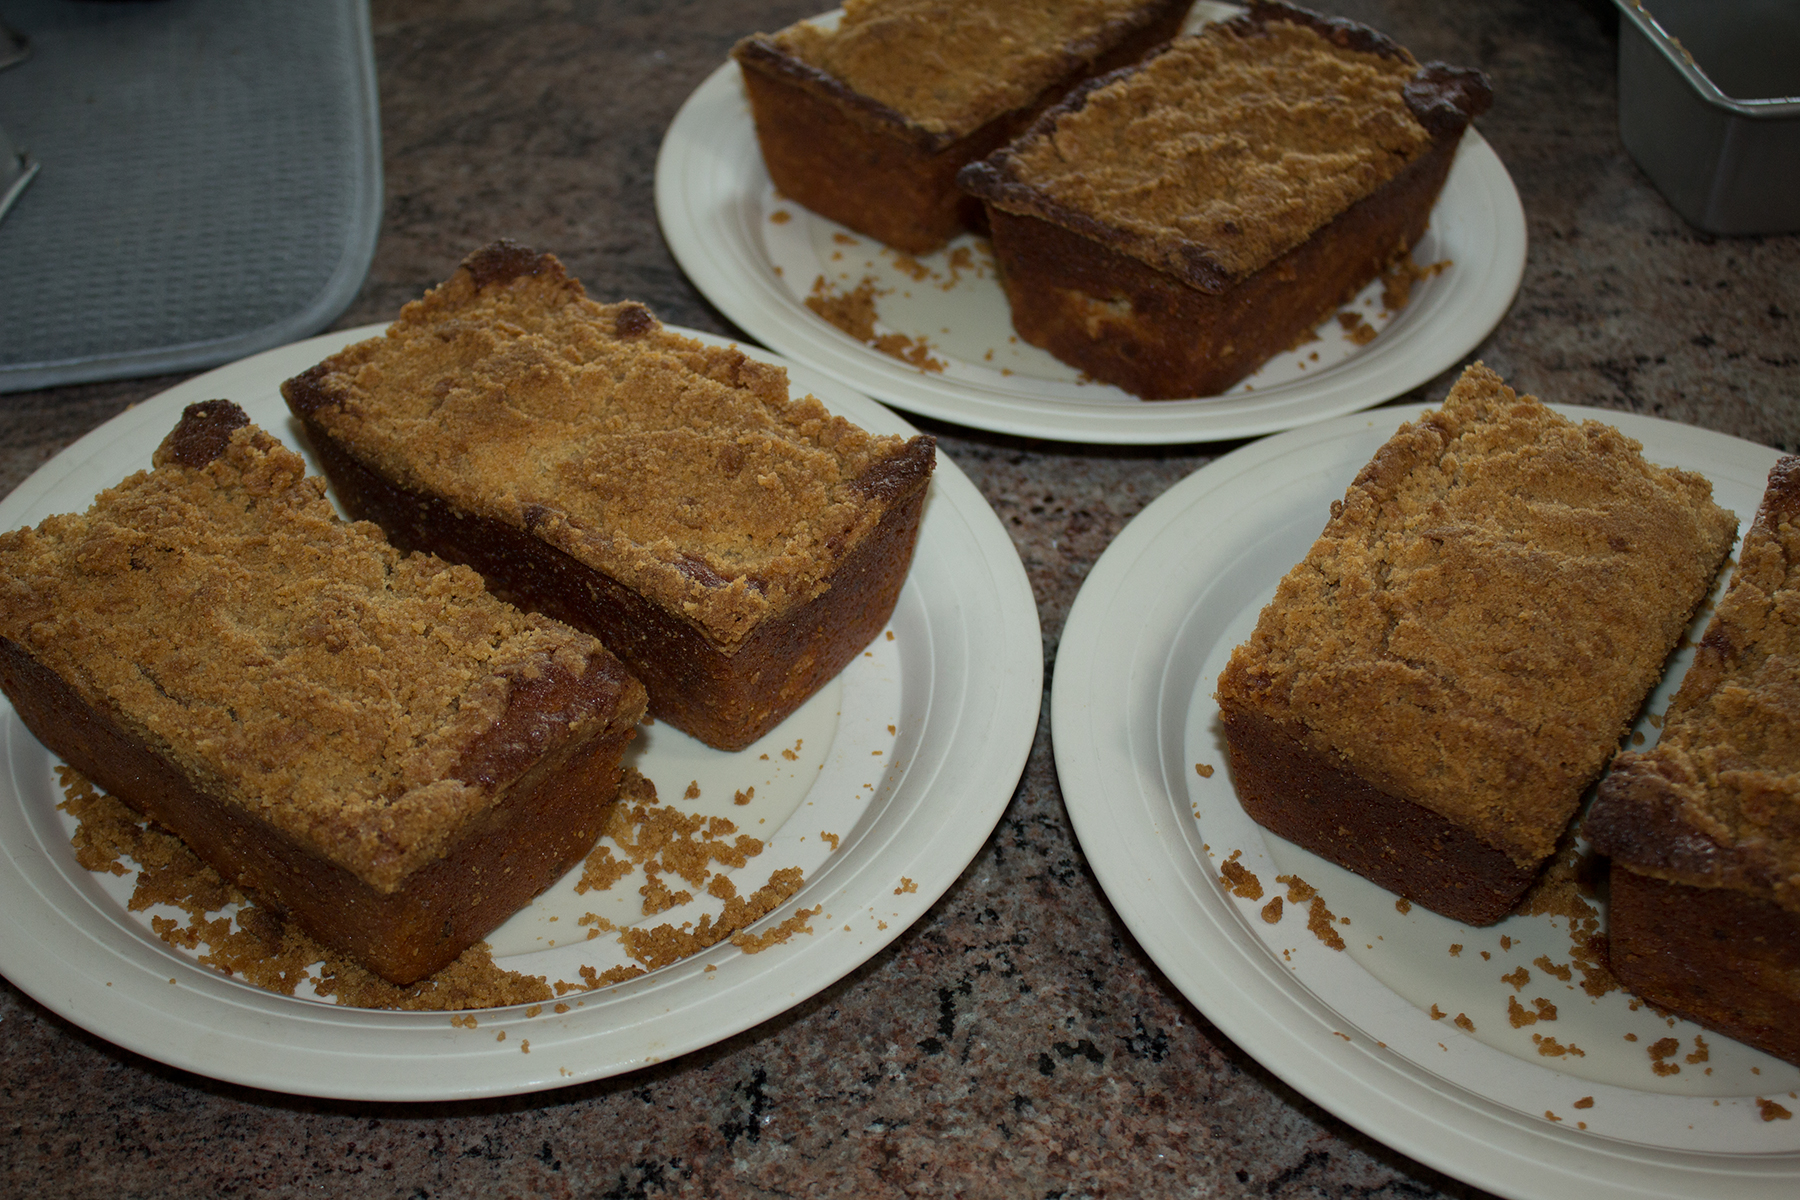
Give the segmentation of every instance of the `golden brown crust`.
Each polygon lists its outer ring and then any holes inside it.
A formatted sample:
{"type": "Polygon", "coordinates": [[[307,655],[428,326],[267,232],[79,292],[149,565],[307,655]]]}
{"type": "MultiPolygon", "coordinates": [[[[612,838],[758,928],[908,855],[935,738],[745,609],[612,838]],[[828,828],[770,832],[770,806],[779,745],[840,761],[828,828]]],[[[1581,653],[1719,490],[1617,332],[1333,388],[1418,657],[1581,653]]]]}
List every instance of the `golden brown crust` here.
{"type": "Polygon", "coordinates": [[[1478,364],[1469,368],[1439,409],[1404,427],[1364,467],[1306,558],[1287,574],[1249,641],[1235,650],[1217,689],[1228,720],[1251,713],[1303,729],[1303,745],[1371,785],[1436,813],[1529,871],[1551,854],[1583,791],[1605,764],[1705,594],[1733,538],[1735,518],[1710,500],[1710,486],[1697,475],[1647,464],[1637,444],[1600,422],[1570,423],[1478,364]]]}
{"type": "Polygon", "coordinates": [[[1699,887],[1715,887],[1755,896],[1800,913],[1800,457],[1789,456],[1775,466],[1754,523],[1745,536],[1730,585],[1696,652],[1695,660],[1670,707],[1659,742],[1651,752],[1620,755],[1583,827],[1596,848],[1648,875],[1699,887]]]}
{"type": "Polygon", "coordinates": [[[448,961],[549,882],[598,835],[622,749],[643,709],[643,689],[593,638],[493,600],[472,571],[395,552],[372,527],[340,522],[297,456],[227,406],[196,405],[154,456],[155,467],[102,494],[85,515],[60,516],[0,537],[0,679],[33,733],[79,769],[174,830],[230,877],[294,913],[312,933],[394,979],[422,963],[448,961]],[[545,830],[506,846],[485,835],[524,812],[545,830]]]}
{"type": "Polygon", "coordinates": [[[828,34],[805,22],[773,35],[757,34],[739,43],[732,54],[742,68],[765,163],[779,192],[834,220],[905,251],[924,254],[980,219],[980,205],[960,196],[955,172],[1018,134],[1049,103],[1078,80],[1129,63],[1176,34],[1189,0],[1083,0],[1047,6],[953,3],[948,0],[888,0],[873,4],[851,4],[837,30],[828,34]]]}
{"type": "Polygon", "coordinates": [[[551,256],[495,246],[478,253],[447,283],[405,310],[385,337],[355,346],[283,386],[348,511],[380,522],[397,543],[472,564],[509,597],[596,631],[650,686],[652,712],[715,745],[739,747],[773,726],[819,684],[815,664],[842,663],[880,629],[904,580],[934,459],[932,438],[875,437],[830,414],[812,397],[790,402],[784,370],[666,332],[641,304],[594,304],[551,256]],[[764,661],[764,652],[804,625],[810,639],[783,663],[764,661]],[[888,555],[874,574],[860,568],[877,545],[888,555]],[[796,679],[812,680],[802,695],[791,692],[796,679]]]}

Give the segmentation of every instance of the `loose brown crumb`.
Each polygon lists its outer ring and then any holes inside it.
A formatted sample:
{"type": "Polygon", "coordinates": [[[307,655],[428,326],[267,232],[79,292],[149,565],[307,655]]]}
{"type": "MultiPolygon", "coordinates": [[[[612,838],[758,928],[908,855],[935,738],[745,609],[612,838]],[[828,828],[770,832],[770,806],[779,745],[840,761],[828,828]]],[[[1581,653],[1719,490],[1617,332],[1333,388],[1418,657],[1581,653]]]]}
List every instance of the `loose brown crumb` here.
{"type": "MultiPolygon", "coordinates": [[[[1566,836],[1554,859],[1514,911],[1521,914],[1560,917],[1566,921],[1573,970],[1582,973],[1582,991],[1595,999],[1621,987],[1607,965],[1606,943],[1599,912],[1588,899],[1593,893],[1592,878],[1595,868],[1590,856],[1583,855],[1573,837],[1566,836]]],[[[1546,956],[1538,959],[1535,965],[1562,980],[1569,981],[1571,967],[1552,965],[1546,956]]]]}
{"type": "Polygon", "coordinates": [[[810,919],[820,912],[822,905],[817,905],[812,908],[799,910],[767,933],[756,935],[741,932],[731,938],[732,943],[746,953],[754,954],[777,944],[785,943],[796,933],[811,933],[810,919]]]}
{"type": "Polygon", "coordinates": [[[840,840],[840,835],[833,833],[821,831],[820,835],[821,839],[827,842],[833,852],[839,848],[840,840]]]}
{"type": "Polygon", "coordinates": [[[916,893],[917,887],[913,880],[902,875],[899,887],[893,890],[895,895],[916,893]]]}
{"type": "Polygon", "coordinates": [[[1591,1095],[1580,1098],[1573,1102],[1572,1108],[1584,1110],[1594,1107],[1594,1099],[1591,1095]]]}
{"type": "Polygon", "coordinates": [[[1659,1076],[1667,1076],[1679,1073],[1681,1069],[1679,1064],[1672,1063],[1665,1061],[1680,1052],[1680,1042],[1673,1037],[1661,1038],[1647,1049],[1652,1062],[1652,1071],[1659,1076]]]}
{"type": "Polygon", "coordinates": [[[1422,267],[1414,263],[1410,253],[1401,256],[1389,266],[1383,276],[1382,307],[1390,312],[1398,312],[1409,304],[1411,291],[1415,283],[1434,277],[1452,265],[1452,260],[1442,260],[1422,267]]]}
{"type": "Polygon", "coordinates": [[[578,894],[593,890],[606,890],[630,873],[633,864],[614,856],[609,847],[598,843],[585,860],[582,877],[573,885],[578,894]]]}
{"type": "Polygon", "coordinates": [[[1241,851],[1234,851],[1228,860],[1221,864],[1221,885],[1234,895],[1251,900],[1259,900],[1263,895],[1263,888],[1257,876],[1237,861],[1241,851]]]}
{"type": "Polygon", "coordinates": [[[1530,973],[1523,966],[1508,974],[1501,977],[1502,981],[1511,984],[1516,992],[1522,989],[1525,984],[1530,981],[1530,973]]]}
{"type": "Polygon", "coordinates": [[[1791,1119],[1792,1113],[1774,1100],[1758,1097],[1756,1101],[1763,1121],[1768,1122],[1780,1119],[1781,1120],[1791,1119]]]}
{"type": "Polygon", "coordinates": [[[1709,1061],[1710,1053],[1710,1048],[1701,1036],[1695,1035],[1695,1050],[1684,1057],[1684,1061],[1691,1065],[1697,1065],[1709,1061]]]}
{"type": "Polygon", "coordinates": [[[697,780],[690,782],[684,794],[685,798],[689,800],[694,800],[700,798],[701,792],[697,780]]]}
{"type": "Polygon", "coordinates": [[[810,294],[805,300],[806,306],[826,321],[860,342],[871,343],[875,337],[874,324],[877,317],[875,298],[879,294],[874,277],[865,277],[848,293],[841,292],[821,274],[815,280],[810,294]]]}
{"type": "Polygon", "coordinates": [[[1449,948],[1449,954],[1453,957],[1459,957],[1463,949],[1463,945],[1459,943],[1452,943],[1449,948]]]}
{"type": "Polygon", "coordinates": [[[1210,778],[1214,775],[1215,768],[1212,764],[1204,763],[1195,763],[1195,769],[1197,774],[1202,778],[1210,778]]]}
{"type": "Polygon", "coordinates": [[[745,806],[751,803],[754,798],[754,786],[735,792],[733,801],[734,805],[741,806],[745,806]]]}
{"type": "Polygon", "coordinates": [[[945,364],[932,356],[928,342],[898,333],[876,335],[875,324],[878,317],[874,298],[884,293],[877,288],[873,277],[865,277],[849,292],[841,292],[821,274],[815,280],[811,293],[805,300],[807,307],[831,324],[855,339],[926,372],[942,373],[945,364]]]}
{"type": "Polygon", "coordinates": [[[779,225],[788,223],[792,218],[791,213],[786,210],[777,210],[770,214],[769,219],[771,223],[779,225]]]}
{"type": "Polygon", "coordinates": [[[1337,313],[1337,319],[1344,331],[1346,338],[1356,345],[1363,346],[1373,341],[1378,335],[1378,331],[1364,320],[1362,314],[1353,310],[1344,310],[1337,313]]]}
{"type": "Polygon", "coordinates": [[[1520,1005],[1516,997],[1508,997],[1508,1019],[1513,1028],[1519,1028],[1542,1021],[1555,1021],[1557,1017],[1557,1007],[1545,998],[1533,998],[1533,1009],[1529,1010],[1520,1005]]]}
{"type": "Polygon", "coordinates": [[[1395,900],[1395,910],[1404,915],[1409,913],[1412,906],[1410,901],[1402,897],[1395,900]]]}
{"type": "Polygon", "coordinates": [[[1432,1020],[1436,1021],[1444,1019],[1448,1014],[1441,1010],[1438,1005],[1434,1002],[1429,1010],[1428,1014],[1432,1020]]]}
{"type": "Polygon", "coordinates": [[[1283,875],[1277,875],[1277,881],[1285,885],[1287,889],[1287,900],[1291,903],[1307,903],[1317,895],[1316,889],[1297,876],[1283,875]]]}
{"type": "Polygon", "coordinates": [[[1271,898],[1267,904],[1259,911],[1264,922],[1272,924],[1279,923],[1283,914],[1283,902],[1281,897],[1278,895],[1271,898]]]}
{"type": "Polygon", "coordinates": [[[1309,907],[1307,928],[1322,942],[1334,950],[1342,951],[1345,947],[1345,943],[1336,931],[1334,916],[1327,907],[1323,899],[1315,895],[1309,907]]]}
{"type": "Polygon", "coordinates": [[[1463,1013],[1458,1013],[1452,1022],[1459,1027],[1471,1034],[1475,1032],[1475,1026],[1472,1020],[1463,1013]]]}
{"type": "Polygon", "coordinates": [[[1533,962],[1539,969],[1563,982],[1568,982],[1572,977],[1573,971],[1567,964],[1555,964],[1546,956],[1540,956],[1533,962]]]}

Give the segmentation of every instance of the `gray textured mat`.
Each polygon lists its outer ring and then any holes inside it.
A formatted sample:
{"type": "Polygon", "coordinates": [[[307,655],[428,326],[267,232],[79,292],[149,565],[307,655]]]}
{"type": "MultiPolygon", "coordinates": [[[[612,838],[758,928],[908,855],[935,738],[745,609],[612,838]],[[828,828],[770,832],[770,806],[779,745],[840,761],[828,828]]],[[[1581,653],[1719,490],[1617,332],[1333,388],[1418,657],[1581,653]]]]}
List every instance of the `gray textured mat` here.
{"type": "Polygon", "coordinates": [[[0,128],[43,166],[0,224],[0,392],[211,366],[312,334],[342,312],[360,287],[372,257],[381,209],[380,149],[375,78],[366,0],[140,0],[121,4],[72,0],[0,0],[4,20],[34,43],[29,60],[0,74],[0,128]]]}

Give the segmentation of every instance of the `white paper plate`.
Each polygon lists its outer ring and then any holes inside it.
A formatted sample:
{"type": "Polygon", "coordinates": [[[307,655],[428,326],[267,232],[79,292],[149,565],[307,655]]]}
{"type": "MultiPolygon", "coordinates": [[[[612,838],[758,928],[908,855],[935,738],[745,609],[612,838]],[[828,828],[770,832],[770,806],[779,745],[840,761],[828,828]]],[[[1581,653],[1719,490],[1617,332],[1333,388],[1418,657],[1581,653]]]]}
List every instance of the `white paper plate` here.
{"type": "MultiPolygon", "coordinates": [[[[1200,469],[1145,509],[1102,556],[1073,605],[1054,670],[1052,728],[1059,777],[1081,844],[1107,895],[1152,959],[1212,1022],[1271,1070],[1324,1108],[1419,1161],[1501,1195],[1520,1197],[1792,1197],[1800,1194],[1800,1119],[1763,1121],[1756,1098],[1771,1098],[1799,1114],[1800,1070],[1687,1023],[1669,1023],[1619,992],[1595,1002],[1535,964],[1570,962],[1568,933],[1550,918],[1514,918],[1480,931],[1414,907],[1402,915],[1392,895],[1260,829],[1243,812],[1233,790],[1212,690],[1232,648],[1247,637],[1282,575],[1305,554],[1356,473],[1408,414],[1387,410],[1339,418],[1255,442],[1200,469]],[[1296,874],[1321,890],[1350,949],[1325,949],[1292,904],[1277,925],[1261,920],[1262,901],[1236,898],[1220,887],[1220,863],[1233,854],[1275,895],[1277,874],[1296,874]],[[1556,1021],[1515,1029],[1506,1018],[1508,996],[1545,997],[1559,1008],[1556,1021]],[[1666,1036],[1679,1039],[1678,1075],[1654,1075],[1647,1047],[1666,1036]],[[1582,1047],[1585,1057],[1541,1058],[1533,1032],[1582,1047]],[[1499,979],[1522,966],[1531,979],[1520,992],[1499,979]],[[1699,1036],[1710,1050],[1705,1064],[1686,1059],[1699,1036]],[[1458,1012],[1473,1019],[1473,1036],[1452,1026],[1458,1012]]],[[[1566,416],[1602,419],[1641,441],[1650,460],[1702,471],[1747,526],[1777,452],[1719,434],[1617,412],[1561,407],[1566,416]]],[[[1685,663],[1679,663],[1649,708],[1660,713],[1685,663]]]]}
{"type": "MultiPolygon", "coordinates": [[[[74,861],[51,757],[0,699],[0,972],[55,1013],[130,1050],[207,1076],[280,1091],[354,1099],[423,1100],[523,1092],[620,1073],[704,1046],[778,1014],[853,970],[920,917],[978,851],[1012,795],[1034,734],[1042,689],[1042,653],[1035,604],[1016,550],[986,502],[952,462],[939,458],[911,572],[887,631],[829,688],[756,745],[733,756],[709,749],[662,724],[645,729],[632,761],[657,784],[664,804],[723,813],[769,844],[735,879],[742,894],[782,866],[803,866],[806,886],[755,929],[821,904],[811,930],[753,956],[726,943],[629,983],[564,998],[571,1011],[528,1017],[523,1007],[480,1012],[475,1030],[451,1026],[450,1016],[343,1009],[327,1002],[274,995],[211,971],[153,936],[146,914],[125,911],[131,881],[87,872],[74,861]],[[756,786],[754,806],[734,806],[733,789],[756,786]],[[700,801],[682,799],[691,780],[701,781],[700,801]]],[[[207,373],[138,406],[72,445],[0,504],[0,530],[35,523],[51,513],[86,510],[94,495],[148,461],[187,403],[228,397],[288,444],[300,443],[277,386],[348,342],[381,332],[370,327],[311,339],[207,373]]],[[[568,879],[489,938],[503,967],[575,983],[580,966],[624,962],[610,935],[588,942],[575,920],[593,910],[624,924],[644,920],[634,904],[575,894],[568,879]]],[[[873,432],[911,433],[890,411],[809,370],[786,364],[795,387],[873,432]]],[[[647,925],[692,919],[701,902],[648,919],[647,925]]]]}
{"type": "Polygon", "coordinates": [[[764,168],[737,65],[729,62],[717,69],[682,106],[664,138],[656,168],[656,204],[665,239],[688,277],[730,320],[777,351],[910,412],[976,428],[1065,441],[1144,444],[1231,439],[1258,435],[1377,405],[1436,376],[1477,345],[1505,314],[1520,284],[1526,255],[1526,227],[1517,191],[1496,154],[1473,128],[1467,133],[1414,258],[1422,264],[1451,260],[1448,270],[1415,286],[1411,303],[1383,325],[1376,282],[1355,303],[1383,332],[1365,347],[1349,342],[1334,319],[1321,328],[1321,340],[1278,357],[1222,397],[1146,402],[1108,385],[1081,382],[1077,372],[1013,336],[1008,307],[990,267],[982,268],[986,243],[969,235],[919,261],[931,274],[917,279],[885,248],[776,195],[764,168]],[[927,373],[856,340],[805,307],[805,298],[820,276],[845,292],[867,275],[880,281],[880,330],[924,339],[944,370],[927,373]],[[972,265],[951,265],[959,251],[972,265]]]}

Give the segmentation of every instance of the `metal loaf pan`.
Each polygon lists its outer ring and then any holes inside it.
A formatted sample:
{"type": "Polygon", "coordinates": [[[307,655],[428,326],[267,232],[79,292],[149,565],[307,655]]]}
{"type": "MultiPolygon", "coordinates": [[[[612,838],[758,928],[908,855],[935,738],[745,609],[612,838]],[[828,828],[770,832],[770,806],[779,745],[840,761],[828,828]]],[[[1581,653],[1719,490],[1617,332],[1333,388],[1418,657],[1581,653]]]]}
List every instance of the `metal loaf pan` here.
{"type": "Polygon", "coordinates": [[[1619,64],[1620,132],[1628,151],[1668,201],[1688,221],[1703,231],[1721,234],[1779,233],[1800,230],[1800,3],[1795,0],[1614,0],[1621,13],[1619,64]]]}

